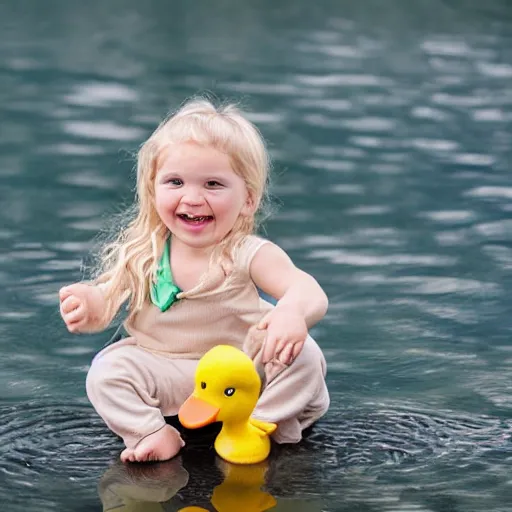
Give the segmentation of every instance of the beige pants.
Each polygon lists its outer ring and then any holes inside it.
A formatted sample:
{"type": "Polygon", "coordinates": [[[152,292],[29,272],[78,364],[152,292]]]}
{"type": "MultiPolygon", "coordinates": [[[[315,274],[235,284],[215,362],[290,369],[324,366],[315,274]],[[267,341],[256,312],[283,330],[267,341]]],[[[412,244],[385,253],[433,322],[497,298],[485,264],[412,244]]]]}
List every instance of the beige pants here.
{"type": "MultiPolygon", "coordinates": [[[[195,370],[198,360],[171,359],[148,351],[138,346],[132,337],[117,342],[101,351],[94,359],[88,374],[86,384],[88,397],[98,413],[113,432],[122,437],[127,447],[133,448],[143,438],[161,429],[165,424],[164,416],[176,415],[181,405],[193,391],[195,370]]],[[[309,335],[302,351],[294,362],[267,381],[253,414],[255,418],[275,423],[279,426],[272,436],[277,443],[297,443],[302,437],[302,431],[322,416],[328,409],[329,397],[325,381],[326,367],[324,356],[315,341],[309,335]]],[[[261,358],[261,352],[250,355],[255,359],[261,358]]]]}

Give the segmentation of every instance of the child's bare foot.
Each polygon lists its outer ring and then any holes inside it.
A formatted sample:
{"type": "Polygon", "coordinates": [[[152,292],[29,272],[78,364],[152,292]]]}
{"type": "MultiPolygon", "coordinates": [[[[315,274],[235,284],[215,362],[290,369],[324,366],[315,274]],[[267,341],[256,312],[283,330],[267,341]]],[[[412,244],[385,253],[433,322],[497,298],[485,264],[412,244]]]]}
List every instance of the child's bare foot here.
{"type": "Polygon", "coordinates": [[[161,429],[143,439],[137,444],[135,448],[127,448],[122,452],[120,457],[122,462],[134,462],[157,461],[162,461],[170,459],[176,455],[184,445],[184,443],[179,433],[168,424],[161,429]]]}

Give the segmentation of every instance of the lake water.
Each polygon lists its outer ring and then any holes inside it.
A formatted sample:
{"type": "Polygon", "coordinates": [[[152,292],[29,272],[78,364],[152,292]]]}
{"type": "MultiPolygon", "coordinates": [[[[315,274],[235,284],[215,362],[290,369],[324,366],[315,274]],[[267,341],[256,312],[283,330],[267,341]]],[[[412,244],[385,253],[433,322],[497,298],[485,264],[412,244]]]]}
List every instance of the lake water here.
{"type": "Polygon", "coordinates": [[[511,510],[512,367],[512,6],[508,1],[418,0],[317,1],[169,2],[162,0],[101,2],[4,0],[0,7],[0,502],[7,511],[185,510],[249,510],[337,511],[494,512],[511,510]],[[61,285],[80,279],[97,233],[133,196],[133,153],[165,114],[191,95],[203,92],[243,102],[268,140],[274,160],[274,193],[277,211],[266,225],[266,235],[284,247],[297,264],[319,279],[330,297],[330,313],[313,331],[328,359],[332,408],[303,444],[275,451],[266,467],[240,477],[247,485],[231,486],[230,473],[199,440],[176,461],[128,469],[116,463],[121,444],[100,421],[86,399],[84,381],[90,360],[111,334],[75,337],[67,333],[58,314],[57,291],[61,285]]]}

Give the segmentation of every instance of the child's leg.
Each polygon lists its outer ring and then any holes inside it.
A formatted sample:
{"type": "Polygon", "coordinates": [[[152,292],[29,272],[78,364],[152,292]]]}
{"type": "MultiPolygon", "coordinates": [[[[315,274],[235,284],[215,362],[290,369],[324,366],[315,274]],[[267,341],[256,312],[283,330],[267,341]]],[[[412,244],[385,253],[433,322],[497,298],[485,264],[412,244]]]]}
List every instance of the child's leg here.
{"type": "Polygon", "coordinates": [[[320,349],[314,340],[309,335],[301,352],[294,362],[286,368],[267,384],[259,400],[253,415],[256,419],[277,423],[278,427],[272,437],[277,443],[295,443],[300,441],[302,437],[302,431],[324,415],[329,406],[329,396],[325,381],[326,369],[325,359],[320,349]]]}
{"type": "Polygon", "coordinates": [[[180,406],[193,390],[193,378],[197,361],[185,360],[174,360],[151,353],[137,346],[131,337],[108,347],[95,357],[88,374],[86,384],[88,397],[98,413],[102,417],[109,428],[123,439],[127,448],[122,455],[122,460],[162,460],[170,458],[176,454],[183,444],[179,432],[165,423],[164,416],[176,414],[180,406]]]}

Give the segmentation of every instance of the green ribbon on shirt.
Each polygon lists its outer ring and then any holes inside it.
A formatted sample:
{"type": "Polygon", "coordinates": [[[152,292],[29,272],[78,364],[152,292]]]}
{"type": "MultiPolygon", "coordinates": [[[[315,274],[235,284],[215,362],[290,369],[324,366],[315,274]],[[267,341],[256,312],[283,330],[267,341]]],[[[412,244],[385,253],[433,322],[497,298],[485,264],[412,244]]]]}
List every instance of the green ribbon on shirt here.
{"type": "Polygon", "coordinates": [[[177,294],[181,292],[180,288],[174,284],[170,263],[170,237],[165,244],[163,253],[159,262],[158,268],[156,272],[156,279],[151,283],[150,292],[151,302],[163,312],[167,310],[171,305],[177,301],[177,294]]]}

